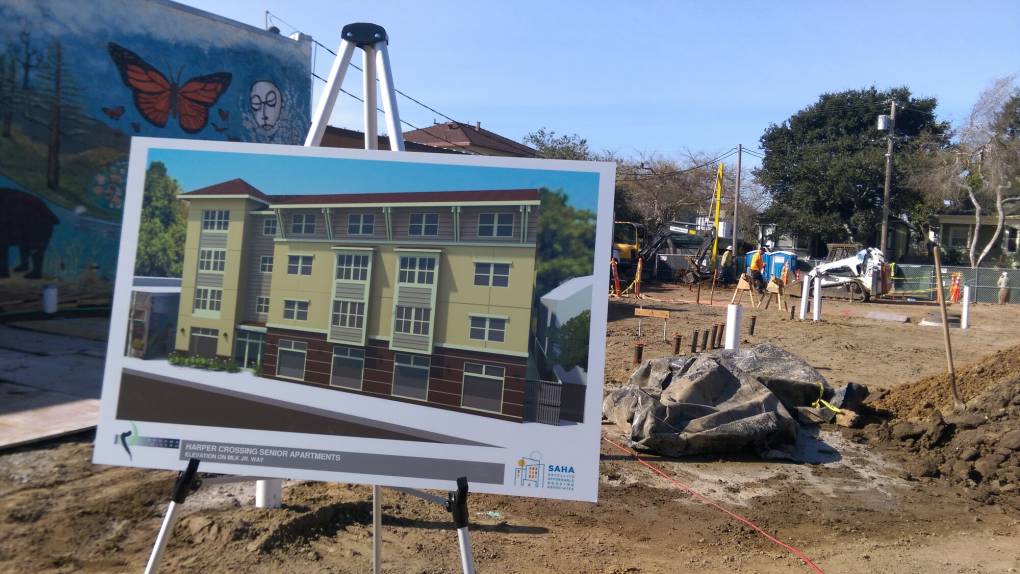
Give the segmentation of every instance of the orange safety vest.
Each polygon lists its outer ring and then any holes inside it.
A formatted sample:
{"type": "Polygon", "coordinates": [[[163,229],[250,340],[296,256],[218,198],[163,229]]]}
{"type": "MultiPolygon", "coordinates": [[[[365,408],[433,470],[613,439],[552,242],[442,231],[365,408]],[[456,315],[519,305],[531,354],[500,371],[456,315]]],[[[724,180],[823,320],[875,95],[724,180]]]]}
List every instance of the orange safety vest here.
{"type": "Polygon", "coordinates": [[[761,253],[756,251],[752,258],[750,269],[754,271],[760,271],[764,269],[764,262],[761,253]]]}

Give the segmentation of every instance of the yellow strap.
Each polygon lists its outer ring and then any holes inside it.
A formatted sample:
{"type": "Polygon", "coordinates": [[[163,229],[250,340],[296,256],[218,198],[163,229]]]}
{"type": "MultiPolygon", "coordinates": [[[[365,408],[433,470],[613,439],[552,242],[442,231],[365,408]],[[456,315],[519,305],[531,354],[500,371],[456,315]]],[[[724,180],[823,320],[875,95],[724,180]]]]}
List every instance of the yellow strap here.
{"type": "Polygon", "coordinates": [[[842,410],[832,405],[828,402],[823,399],[824,393],[824,387],[821,381],[817,381],[820,391],[819,397],[812,405],[813,408],[825,408],[837,414],[841,413],[842,410]]]}

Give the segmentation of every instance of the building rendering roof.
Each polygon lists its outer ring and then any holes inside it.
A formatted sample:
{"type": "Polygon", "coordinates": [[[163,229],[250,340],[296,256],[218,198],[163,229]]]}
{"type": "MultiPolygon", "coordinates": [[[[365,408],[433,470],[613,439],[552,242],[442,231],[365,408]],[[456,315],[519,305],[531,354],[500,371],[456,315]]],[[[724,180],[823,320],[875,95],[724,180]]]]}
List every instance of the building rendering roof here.
{"type": "Polygon", "coordinates": [[[398,192],[390,193],[267,195],[242,179],[238,178],[181,194],[183,198],[232,196],[249,197],[270,206],[358,204],[407,203],[521,202],[539,201],[539,193],[537,189],[480,190],[458,191],[398,192]]]}

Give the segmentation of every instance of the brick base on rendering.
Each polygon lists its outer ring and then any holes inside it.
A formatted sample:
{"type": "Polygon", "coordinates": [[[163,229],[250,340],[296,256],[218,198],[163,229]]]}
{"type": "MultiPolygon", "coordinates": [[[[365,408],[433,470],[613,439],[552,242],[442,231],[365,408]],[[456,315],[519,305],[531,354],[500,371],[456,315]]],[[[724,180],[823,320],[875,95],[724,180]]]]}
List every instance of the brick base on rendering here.
{"type": "Polygon", "coordinates": [[[330,388],[338,391],[374,396],[416,404],[426,404],[433,407],[513,421],[522,421],[524,416],[527,358],[482,352],[435,347],[433,353],[427,356],[430,361],[427,393],[425,401],[393,395],[394,354],[387,341],[369,339],[363,350],[365,354],[362,386],[360,390],[330,386],[334,347],[351,347],[326,341],[326,335],[285,329],[269,328],[266,332],[262,355],[262,376],[294,383],[330,388]],[[503,367],[505,371],[500,412],[471,409],[462,406],[464,362],[503,367]],[[307,345],[303,379],[277,376],[277,359],[280,339],[303,342],[307,345]]]}

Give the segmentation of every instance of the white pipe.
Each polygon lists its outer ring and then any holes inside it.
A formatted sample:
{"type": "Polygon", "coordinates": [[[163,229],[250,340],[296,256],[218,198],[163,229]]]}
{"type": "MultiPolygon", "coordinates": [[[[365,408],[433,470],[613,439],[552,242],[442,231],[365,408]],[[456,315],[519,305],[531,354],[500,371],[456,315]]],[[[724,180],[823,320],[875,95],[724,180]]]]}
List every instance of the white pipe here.
{"type": "Polygon", "coordinates": [[[342,40],[337,52],[339,54],[335,59],[328,77],[327,83],[322,92],[315,111],[312,116],[312,124],[305,141],[305,146],[319,146],[325,132],[331,114],[334,108],[346,72],[348,68],[355,49],[355,44],[342,40]]]}
{"type": "Polygon", "coordinates": [[[813,305],[812,314],[812,320],[816,322],[820,321],[821,317],[821,277],[815,277],[814,282],[814,289],[812,307],[813,305]]]}
{"type": "Polygon", "coordinates": [[[363,46],[363,68],[362,72],[363,82],[363,117],[365,132],[364,148],[368,150],[378,149],[378,121],[376,89],[376,67],[375,50],[369,46],[363,46]]]}
{"type": "Polygon", "coordinates": [[[730,349],[734,350],[738,348],[741,321],[742,317],[742,309],[740,305],[736,304],[731,304],[727,306],[727,320],[725,328],[725,332],[724,343],[725,349],[730,349]]]}
{"type": "Polygon", "coordinates": [[[282,503],[282,479],[264,479],[256,481],[256,507],[261,508],[279,508],[282,503]]]}
{"type": "Polygon", "coordinates": [[[963,299],[961,319],[961,329],[969,329],[969,318],[970,296],[970,290],[969,286],[963,286],[963,299]]]}
{"type": "Polygon", "coordinates": [[[375,46],[376,50],[377,66],[380,70],[379,80],[382,93],[385,118],[390,145],[392,151],[405,151],[405,145],[400,123],[400,119],[392,73],[386,42],[380,42],[375,46]]]}
{"type": "Polygon", "coordinates": [[[168,506],[162,525],[158,534],[156,543],[154,546],[145,570],[145,574],[155,574],[158,572],[160,559],[174,526],[176,502],[171,501],[168,506]]]}
{"type": "Polygon", "coordinates": [[[382,510],[381,499],[382,501],[381,488],[377,485],[373,485],[372,490],[372,504],[373,534],[373,557],[372,561],[373,569],[373,574],[381,574],[381,558],[382,542],[381,538],[382,510]]]}
{"type": "Polygon", "coordinates": [[[458,528],[458,540],[461,558],[462,568],[464,574],[474,574],[473,555],[470,543],[469,536],[468,527],[464,527],[462,528],[458,528]]]}
{"type": "Polygon", "coordinates": [[[799,314],[799,320],[806,320],[810,294],[811,276],[805,276],[802,282],[802,291],[799,314]]]}

